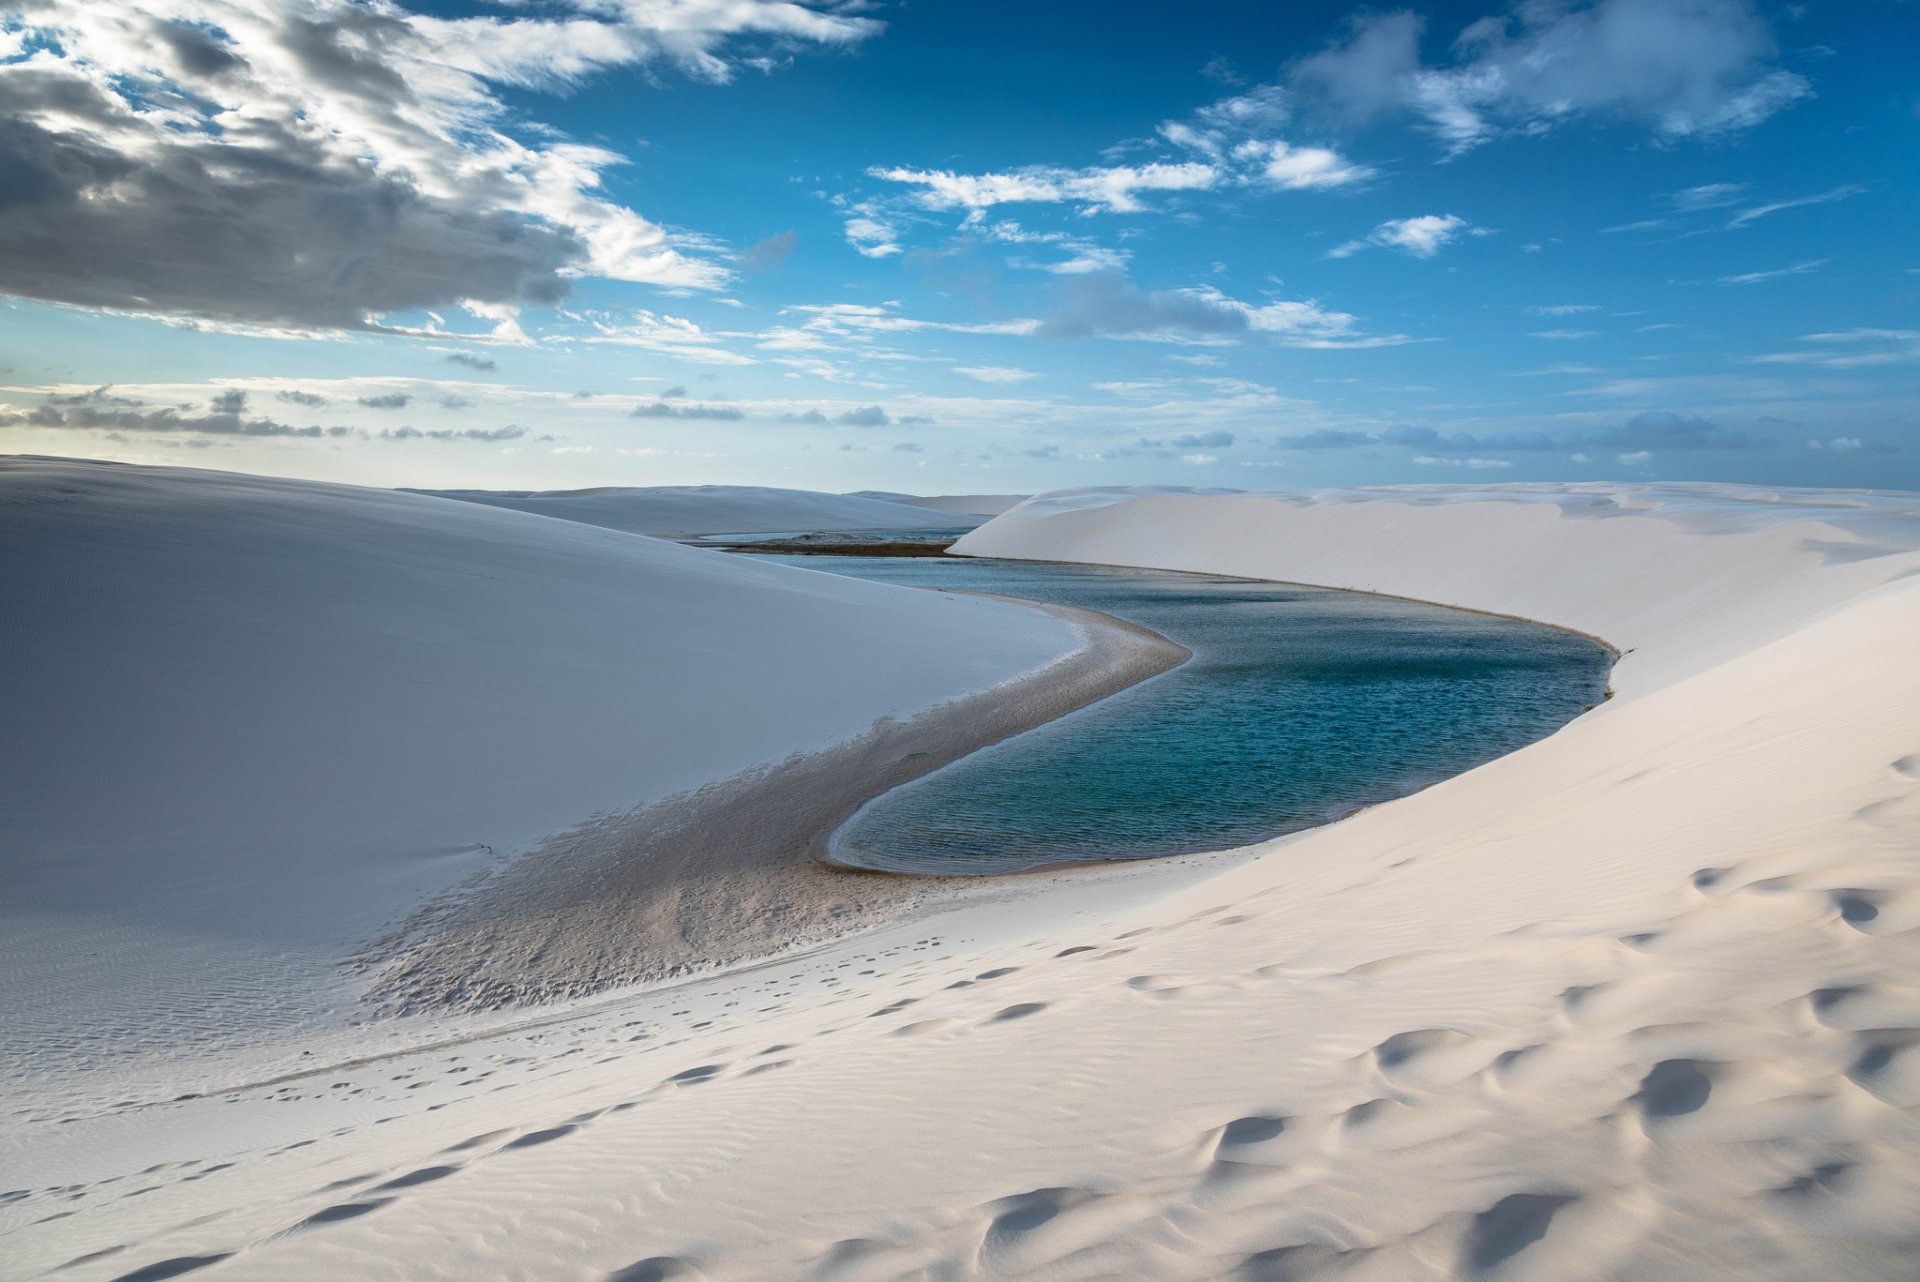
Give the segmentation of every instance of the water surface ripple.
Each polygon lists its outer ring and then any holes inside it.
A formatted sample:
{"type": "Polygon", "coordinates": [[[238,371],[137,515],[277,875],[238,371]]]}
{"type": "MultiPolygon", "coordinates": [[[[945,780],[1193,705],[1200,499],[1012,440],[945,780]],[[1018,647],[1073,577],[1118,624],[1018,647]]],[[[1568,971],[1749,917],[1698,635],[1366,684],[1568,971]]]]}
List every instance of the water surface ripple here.
{"type": "Polygon", "coordinates": [[[811,569],[900,584],[994,592],[1099,610],[1152,628],[1194,651],[1189,663],[1103,702],[984,750],[875,799],[833,834],[830,853],[844,864],[914,873],[999,873],[1055,862],[1132,859],[1235,847],[1331,820],[1356,807],[1401,796],[1540,739],[1603,698],[1612,654],[1590,639],[1543,625],[1365,594],[1183,573],[1043,563],[956,559],[768,557],[811,569]]]}

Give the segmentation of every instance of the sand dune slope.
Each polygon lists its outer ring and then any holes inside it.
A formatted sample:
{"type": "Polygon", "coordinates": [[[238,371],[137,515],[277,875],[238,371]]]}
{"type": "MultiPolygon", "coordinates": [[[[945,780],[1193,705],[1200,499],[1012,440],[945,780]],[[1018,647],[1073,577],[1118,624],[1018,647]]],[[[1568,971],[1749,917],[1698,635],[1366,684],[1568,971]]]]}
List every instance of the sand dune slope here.
{"type": "Polygon", "coordinates": [[[127,1116],[80,1118],[43,1154],[13,1220],[73,1211],[73,1221],[14,1233],[21,1276],[94,1251],[60,1278],[835,1279],[1906,1279],[1920,1250],[1920,538],[1920,498],[1704,488],[1518,488],[1292,496],[1083,494],[1035,499],[967,539],[977,552],[1205,569],[1390,591],[1541,618],[1598,633],[1626,649],[1613,700],[1548,740],[1407,799],[1249,852],[1004,883],[960,907],[756,970],[575,1012],[566,1021],[127,1116]]]}
{"type": "Polygon", "coordinates": [[[0,876],[0,1052],[11,1073],[61,1076],[152,1055],[200,1055],[225,1040],[291,1036],[352,996],[338,962],[431,897],[591,821],[867,732],[880,717],[903,717],[1044,665],[1079,643],[1066,624],[1017,606],[893,589],[741,560],[612,531],[414,495],[204,472],[17,458],[0,462],[0,726],[0,876]]]}

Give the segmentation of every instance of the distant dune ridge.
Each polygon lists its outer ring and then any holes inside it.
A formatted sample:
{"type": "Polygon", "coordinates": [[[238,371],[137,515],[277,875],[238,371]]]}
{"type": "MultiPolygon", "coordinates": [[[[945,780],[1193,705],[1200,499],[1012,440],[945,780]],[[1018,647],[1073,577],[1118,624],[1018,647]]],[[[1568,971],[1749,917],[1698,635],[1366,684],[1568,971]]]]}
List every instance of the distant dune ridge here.
{"type": "Polygon", "coordinates": [[[680,537],[712,533],[805,532],[824,529],[902,529],[976,525],[1002,508],[976,505],[988,496],[925,499],[901,495],[829,494],[800,490],[745,486],[676,486],[672,487],[612,487],[564,491],[413,491],[661,537],[680,537]]]}
{"type": "MultiPolygon", "coordinates": [[[[61,1278],[464,1279],[1224,1279],[1728,1282],[1910,1278],[1920,1176],[1920,495],[1675,485],[1437,487],[1265,495],[1104,489],[1037,496],[964,538],[961,552],[1240,574],[1406,595],[1575,627],[1621,648],[1612,699],[1548,739],[1411,797],[1248,851],[992,882],[869,932],[735,974],[542,1013],[540,1020],[402,1050],[382,1022],[367,1026],[365,1059],[248,1083],[203,1072],[206,1099],[172,1102],[126,1071],[127,1103],[62,1110],[54,1086],[20,1074],[0,1157],[24,1195],[0,1206],[9,1265],[26,1277],[86,1255],[61,1278]]],[[[74,677],[59,708],[108,708],[151,685],[117,673],[128,647],[91,634],[147,620],[153,576],[202,565],[197,516],[105,524],[85,466],[39,464],[29,507],[0,498],[9,530],[61,531],[92,587],[70,598],[46,587],[33,608],[73,612],[74,677]],[[130,543],[162,535],[195,554],[166,562],[130,543]]],[[[828,646],[884,621],[892,644],[946,620],[861,597],[823,603],[789,578],[739,582],[761,602],[798,590],[828,646]]],[[[293,500],[292,525],[331,521],[335,502],[409,528],[441,519],[419,500],[234,478],[222,484],[293,500]]],[[[518,522],[463,534],[539,543],[550,560],[636,558],[707,584],[707,568],[598,530],[550,546],[552,523],[518,522]]],[[[272,586],[217,562],[158,592],[197,617],[272,586]]],[[[1043,657],[1062,637],[1011,609],[941,639],[963,651],[1018,634],[1043,657]]],[[[270,692],[292,685],[284,665],[246,670],[270,692]]],[[[722,677],[693,665],[687,682],[713,700],[722,677]]],[[[176,786],[218,800],[222,783],[180,775],[176,786]]],[[[161,651],[153,671],[172,673],[194,650],[161,651]]],[[[41,582],[16,552],[6,582],[41,582]]],[[[74,784],[65,808],[99,800],[74,784]]]]}
{"type": "Polygon", "coordinates": [[[876,491],[858,491],[854,496],[884,499],[908,505],[922,507],[938,511],[980,517],[996,516],[1025,500],[1029,495],[981,494],[918,496],[876,491]]]}

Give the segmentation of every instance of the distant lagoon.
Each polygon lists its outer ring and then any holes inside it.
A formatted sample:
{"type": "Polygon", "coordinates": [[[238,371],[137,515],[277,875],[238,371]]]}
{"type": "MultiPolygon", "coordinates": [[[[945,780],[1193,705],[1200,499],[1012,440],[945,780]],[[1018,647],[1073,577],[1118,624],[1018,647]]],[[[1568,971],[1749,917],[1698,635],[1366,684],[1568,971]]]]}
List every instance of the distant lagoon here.
{"type": "Polygon", "coordinates": [[[1523,621],[1360,593],[1164,571],[960,558],[813,557],[780,555],[764,559],[882,582],[1005,594],[1098,610],[1158,631],[1194,651],[1190,662],[1104,702],[995,745],[877,798],[842,826],[829,843],[833,858],[849,865],[911,873],[999,873],[1064,862],[1128,860],[1241,846],[1335,819],[1356,808],[1402,796],[1540,739],[1604,698],[1613,654],[1590,638],[1523,621]]]}

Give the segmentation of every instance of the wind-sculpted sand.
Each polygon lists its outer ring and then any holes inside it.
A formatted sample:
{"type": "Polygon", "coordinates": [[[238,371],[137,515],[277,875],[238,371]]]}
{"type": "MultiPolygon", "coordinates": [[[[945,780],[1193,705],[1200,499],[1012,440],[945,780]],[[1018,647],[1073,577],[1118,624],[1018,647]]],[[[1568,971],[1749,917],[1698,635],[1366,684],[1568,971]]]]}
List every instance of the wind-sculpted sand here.
{"type": "Polygon", "coordinates": [[[860,737],[620,814],[601,817],[553,839],[471,891],[422,907],[399,932],[365,951],[356,962],[373,977],[367,998],[393,1012],[483,1008],[590,995],[619,984],[669,979],[841,935],[956,886],[948,879],[895,877],[828,865],[825,839],[861,805],[882,792],[992,743],[1100,699],[1183,662],[1189,652],[1151,631],[1104,615],[1062,606],[1025,603],[1073,623],[1084,645],[1038,671],[903,720],[886,719],[860,737]]]}
{"type": "Polygon", "coordinates": [[[1267,496],[1090,493],[1038,498],[963,543],[983,553],[1211,570],[1417,596],[1577,627],[1621,647],[1614,698],[1547,741],[1329,827],[1230,854],[995,880],[859,935],[699,980],[544,1008],[524,1020],[388,1053],[374,1024],[363,1059],[204,1098],[52,1115],[5,1154],[18,1191],[0,1210],[9,1275],[89,1279],[807,1279],[1633,1279],[1909,1279],[1920,1241],[1920,867],[1920,497],[1699,487],[1518,487],[1267,496]]]}

